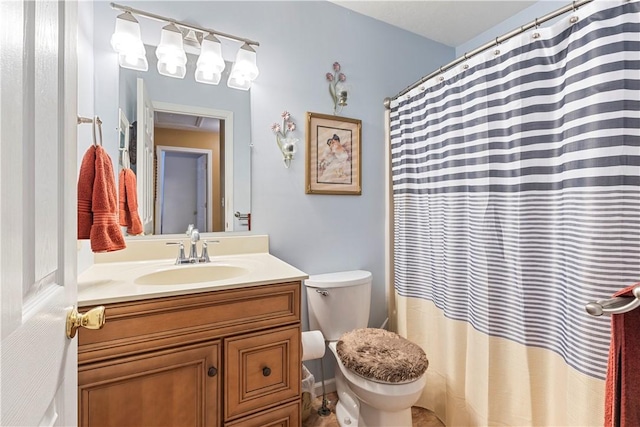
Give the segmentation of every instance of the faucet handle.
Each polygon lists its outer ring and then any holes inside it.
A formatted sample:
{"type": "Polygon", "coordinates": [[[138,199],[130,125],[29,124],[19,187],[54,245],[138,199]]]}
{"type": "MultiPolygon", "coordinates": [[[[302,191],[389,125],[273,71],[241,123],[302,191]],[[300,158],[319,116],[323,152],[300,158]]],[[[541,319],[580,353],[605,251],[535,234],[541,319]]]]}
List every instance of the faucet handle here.
{"type": "Polygon", "coordinates": [[[186,235],[190,237],[191,237],[192,231],[193,231],[195,227],[194,224],[189,224],[187,229],[186,231],[186,235]]]}
{"type": "Polygon", "coordinates": [[[166,245],[179,245],[179,254],[177,258],[175,263],[176,265],[181,264],[188,262],[188,261],[185,256],[184,247],[184,243],[180,241],[181,242],[167,242],[166,245]]]}
{"type": "Polygon", "coordinates": [[[213,243],[218,244],[221,242],[218,240],[203,240],[201,257],[199,258],[198,262],[202,263],[206,263],[210,262],[210,258],[208,254],[208,243],[213,243]]]}

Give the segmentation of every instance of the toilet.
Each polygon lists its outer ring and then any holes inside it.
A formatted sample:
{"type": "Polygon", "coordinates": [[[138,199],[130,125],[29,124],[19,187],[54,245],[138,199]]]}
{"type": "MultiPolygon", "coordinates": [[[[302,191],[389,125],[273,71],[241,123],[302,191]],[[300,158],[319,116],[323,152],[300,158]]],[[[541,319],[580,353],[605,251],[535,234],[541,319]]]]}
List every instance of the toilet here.
{"type": "Polygon", "coordinates": [[[338,397],[336,416],[341,427],[412,427],[411,406],[418,400],[426,383],[425,373],[428,363],[423,349],[394,333],[374,328],[368,328],[372,275],[369,271],[356,270],[310,276],[304,283],[306,288],[310,330],[321,330],[336,361],[335,379],[338,397]]]}

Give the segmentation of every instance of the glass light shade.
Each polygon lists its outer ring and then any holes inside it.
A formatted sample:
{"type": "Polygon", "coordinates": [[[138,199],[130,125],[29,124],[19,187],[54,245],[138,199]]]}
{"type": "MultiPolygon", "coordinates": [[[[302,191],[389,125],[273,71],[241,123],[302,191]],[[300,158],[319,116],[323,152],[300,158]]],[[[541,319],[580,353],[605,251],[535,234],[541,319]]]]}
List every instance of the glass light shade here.
{"type": "Polygon", "coordinates": [[[115,31],[111,38],[111,43],[112,47],[118,54],[118,59],[120,67],[143,71],[148,71],[148,63],[146,57],[146,52],[140,36],[140,30],[138,22],[131,13],[125,12],[117,17],[115,31]]]}
{"type": "Polygon", "coordinates": [[[339,82],[336,86],[336,95],[338,99],[338,105],[341,106],[347,106],[347,102],[349,89],[346,84],[339,82]]]}
{"type": "Polygon", "coordinates": [[[118,56],[119,65],[124,68],[126,68],[141,71],[148,71],[148,63],[144,49],[138,54],[132,52],[128,53],[120,53],[118,56]]]}
{"type": "Polygon", "coordinates": [[[166,76],[178,78],[184,78],[186,71],[186,64],[187,60],[183,45],[182,33],[174,24],[170,24],[162,28],[161,36],[161,40],[156,50],[156,55],[158,59],[157,68],[159,73],[166,76]]]}
{"type": "Polygon", "coordinates": [[[258,76],[259,72],[256,63],[256,53],[249,45],[245,43],[238,52],[227,83],[229,87],[244,90],[248,90],[250,87],[253,80],[258,76]]]}
{"type": "Polygon", "coordinates": [[[280,146],[283,156],[286,169],[290,166],[291,161],[294,157],[294,156],[297,151],[297,143],[299,140],[298,138],[288,137],[289,138],[284,138],[280,140],[280,146]]]}
{"type": "Polygon", "coordinates": [[[221,45],[218,39],[210,33],[208,36],[203,39],[201,46],[201,52],[197,62],[197,66],[195,75],[195,79],[197,82],[209,84],[218,84],[221,78],[222,72],[225,67],[224,59],[222,57],[222,52],[221,45]]]}
{"type": "Polygon", "coordinates": [[[297,151],[297,143],[299,140],[298,138],[288,137],[290,138],[285,138],[281,140],[282,144],[282,151],[284,155],[288,155],[293,156],[297,151]]]}
{"type": "Polygon", "coordinates": [[[126,12],[119,15],[116,20],[115,30],[110,40],[111,45],[114,50],[119,53],[128,48],[133,44],[138,44],[142,45],[140,29],[138,21],[133,16],[130,12],[126,12]]]}

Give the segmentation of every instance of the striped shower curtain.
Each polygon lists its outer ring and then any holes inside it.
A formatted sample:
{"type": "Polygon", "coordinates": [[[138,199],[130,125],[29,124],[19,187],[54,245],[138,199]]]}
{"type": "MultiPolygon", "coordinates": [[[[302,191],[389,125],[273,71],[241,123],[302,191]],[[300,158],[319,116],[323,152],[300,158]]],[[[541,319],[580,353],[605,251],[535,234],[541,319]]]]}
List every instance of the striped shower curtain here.
{"type": "Polygon", "coordinates": [[[392,101],[390,125],[394,215],[394,279],[398,332],[424,347],[430,361],[427,386],[418,404],[431,409],[449,426],[497,425],[526,426],[602,425],[610,320],[586,315],[585,303],[608,297],[616,291],[640,280],[640,1],[597,1],[566,15],[550,27],[531,30],[466,61],[392,101]]]}

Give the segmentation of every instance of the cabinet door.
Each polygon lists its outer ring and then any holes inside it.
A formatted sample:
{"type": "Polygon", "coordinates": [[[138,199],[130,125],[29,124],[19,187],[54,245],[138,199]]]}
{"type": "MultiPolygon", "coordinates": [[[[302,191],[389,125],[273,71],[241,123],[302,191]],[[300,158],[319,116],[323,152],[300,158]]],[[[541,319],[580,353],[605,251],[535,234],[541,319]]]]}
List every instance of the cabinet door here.
{"type": "Polygon", "coordinates": [[[89,427],[103,426],[108,427],[143,426],[219,426],[219,397],[220,377],[218,373],[220,357],[220,343],[216,341],[168,350],[148,353],[133,357],[114,359],[104,362],[81,366],[78,373],[79,395],[79,425],[89,427]]]}
{"type": "Polygon", "coordinates": [[[300,328],[298,325],[264,332],[247,334],[225,340],[225,421],[258,410],[263,410],[274,406],[286,401],[300,398],[301,382],[301,335],[300,328]]]}

